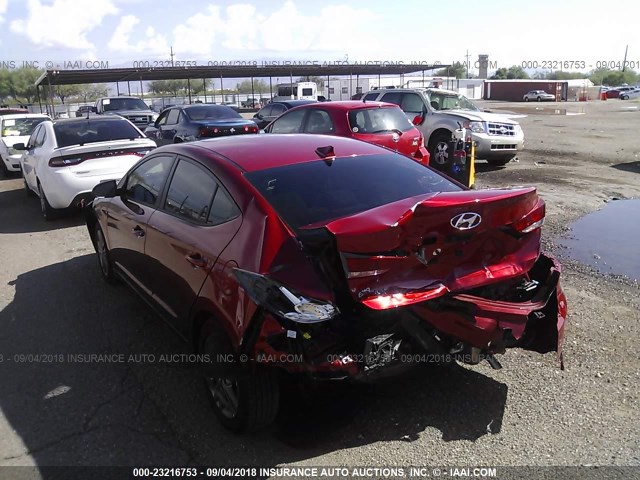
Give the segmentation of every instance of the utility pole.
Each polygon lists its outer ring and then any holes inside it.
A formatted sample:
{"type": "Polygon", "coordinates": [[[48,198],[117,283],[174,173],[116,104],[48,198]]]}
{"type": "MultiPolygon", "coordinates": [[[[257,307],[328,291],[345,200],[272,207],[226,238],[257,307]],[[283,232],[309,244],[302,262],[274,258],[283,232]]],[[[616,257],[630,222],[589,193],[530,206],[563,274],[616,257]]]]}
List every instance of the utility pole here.
{"type": "Polygon", "coordinates": [[[624,59],[622,68],[622,72],[625,72],[626,66],[627,56],[628,48],[628,44],[625,49],[624,59]]]}
{"type": "Polygon", "coordinates": [[[173,52],[172,46],[171,45],[170,50],[171,64],[173,68],[174,65],[174,56],[175,56],[173,52]]]}
{"type": "Polygon", "coordinates": [[[468,50],[467,49],[465,59],[466,57],[466,78],[469,79],[469,75],[470,59],[470,55],[468,50]]]}

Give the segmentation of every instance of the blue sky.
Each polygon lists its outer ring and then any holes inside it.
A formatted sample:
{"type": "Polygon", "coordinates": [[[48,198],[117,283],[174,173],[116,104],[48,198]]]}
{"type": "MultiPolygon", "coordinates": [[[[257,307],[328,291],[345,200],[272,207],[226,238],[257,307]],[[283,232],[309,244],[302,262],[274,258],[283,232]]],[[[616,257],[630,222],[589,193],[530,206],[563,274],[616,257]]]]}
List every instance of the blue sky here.
{"type": "Polygon", "coordinates": [[[190,2],[183,0],[0,0],[0,61],[25,61],[54,62],[96,60],[108,61],[110,66],[130,66],[137,60],[168,60],[171,45],[178,60],[198,62],[240,60],[306,60],[333,61],[347,57],[351,61],[381,60],[442,62],[463,61],[468,50],[473,62],[480,53],[487,53],[498,68],[528,61],[584,61],[587,70],[599,61],[621,61],[629,43],[628,61],[640,62],[640,35],[637,30],[640,2],[629,0],[617,1],[609,7],[601,2],[542,0],[527,3],[502,0],[436,2],[415,0],[354,2],[346,0],[323,0],[316,2],[293,0],[190,2]]]}

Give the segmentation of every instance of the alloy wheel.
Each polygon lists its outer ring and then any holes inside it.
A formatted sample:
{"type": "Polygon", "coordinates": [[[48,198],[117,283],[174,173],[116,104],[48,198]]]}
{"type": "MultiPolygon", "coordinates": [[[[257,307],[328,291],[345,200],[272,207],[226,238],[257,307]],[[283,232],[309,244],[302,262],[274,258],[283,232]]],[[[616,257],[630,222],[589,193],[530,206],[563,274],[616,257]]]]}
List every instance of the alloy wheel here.
{"type": "Polygon", "coordinates": [[[213,399],[221,414],[230,419],[234,418],[238,414],[239,400],[239,386],[237,380],[222,378],[207,378],[207,383],[213,399]]]}
{"type": "Polygon", "coordinates": [[[448,159],[448,147],[447,143],[443,142],[439,142],[436,146],[435,151],[435,155],[434,157],[437,164],[443,165],[447,163],[448,159]]]}
{"type": "Polygon", "coordinates": [[[105,276],[109,276],[109,261],[107,248],[103,233],[99,230],[96,235],[96,248],[98,255],[100,266],[102,271],[105,276]]]}

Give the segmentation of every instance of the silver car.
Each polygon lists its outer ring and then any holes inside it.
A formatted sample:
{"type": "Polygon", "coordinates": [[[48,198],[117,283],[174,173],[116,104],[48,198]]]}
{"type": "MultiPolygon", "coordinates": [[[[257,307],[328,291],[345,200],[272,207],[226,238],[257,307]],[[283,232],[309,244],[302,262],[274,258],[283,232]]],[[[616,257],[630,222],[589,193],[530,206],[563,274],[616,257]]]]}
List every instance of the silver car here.
{"type": "Polygon", "coordinates": [[[527,102],[531,100],[540,101],[555,101],[556,99],[555,95],[547,93],[543,90],[533,90],[526,93],[523,98],[524,101],[527,102]]]}

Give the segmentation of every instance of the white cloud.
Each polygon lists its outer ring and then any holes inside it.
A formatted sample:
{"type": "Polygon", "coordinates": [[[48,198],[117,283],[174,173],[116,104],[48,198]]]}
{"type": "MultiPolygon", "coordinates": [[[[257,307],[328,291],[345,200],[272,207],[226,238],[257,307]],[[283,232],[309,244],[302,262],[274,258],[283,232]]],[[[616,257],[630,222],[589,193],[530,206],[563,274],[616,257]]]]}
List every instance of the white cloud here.
{"type": "Polygon", "coordinates": [[[118,13],[118,9],[111,0],[92,0],[90,5],[84,0],[54,0],[52,4],[46,4],[38,0],[27,0],[28,18],[13,20],[10,24],[10,30],[17,34],[26,36],[33,44],[44,47],[64,47],[91,51],[96,47],[88,40],[87,35],[100,25],[104,17],[118,13]]]}
{"type": "Polygon", "coordinates": [[[121,17],[120,21],[107,45],[110,50],[125,53],[142,53],[150,55],[164,54],[169,55],[170,48],[164,36],[158,34],[152,26],[148,26],[145,28],[134,28],[140,23],[140,19],[133,15],[126,15],[121,17]],[[140,39],[136,43],[132,43],[131,36],[137,32],[144,33],[144,38],[140,39]]]}
{"type": "MultiPolygon", "coordinates": [[[[244,4],[234,4],[229,6],[222,12],[220,8],[210,4],[205,10],[194,15],[175,27],[173,31],[175,52],[182,56],[190,54],[223,60],[231,53],[218,50],[221,49],[239,51],[273,53],[301,54],[312,51],[319,52],[343,52],[347,51],[351,54],[370,54],[377,51],[381,45],[372,36],[365,33],[364,27],[380,17],[365,8],[355,8],[348,5],[331,5],[323,7],[316,13],[307,15],[300,12],[292,0],[286,0],[278,10],[269,12],[259,12],[254,5],[244,4]]],[[[377,37],[383,43],[384,37],[377,37]]]]}
{"type": "Polygon", "coordinates": [[[7,10],[8,2],[8,0],[0,0],[0,24],[4,23],[4,14],[7,10]]]}

